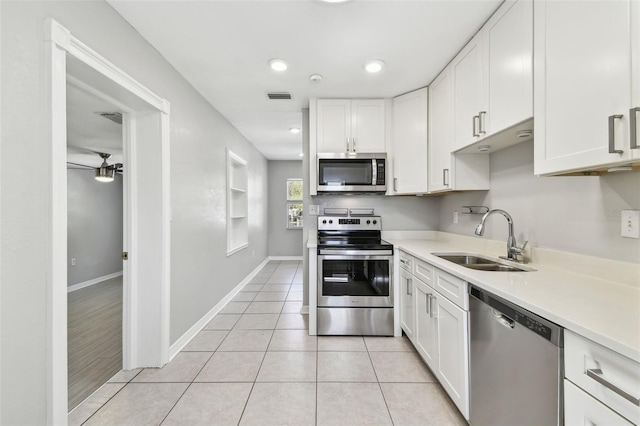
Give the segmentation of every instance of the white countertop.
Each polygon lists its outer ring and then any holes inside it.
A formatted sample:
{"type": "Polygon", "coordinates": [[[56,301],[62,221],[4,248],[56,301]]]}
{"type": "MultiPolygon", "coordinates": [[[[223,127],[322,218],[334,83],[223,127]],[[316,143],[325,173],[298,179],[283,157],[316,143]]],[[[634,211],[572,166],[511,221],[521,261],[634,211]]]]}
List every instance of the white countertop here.
{"type": "Polygon", "coordinates": [[[533,262],[526,265],[537,270],[530,272],[495,272],[479,271],[463,267],[432,255],[431,253],[454,252],[469,252],[488,255],[495,257],[494,253],[479,252],[458,241],[442,241],[438,239],[423,239],[419,240],[392,238],[387,238],[395,247],[518,305],[636,361],[640,361],[640,287],[580,274],[542,262],[533,262]]]}

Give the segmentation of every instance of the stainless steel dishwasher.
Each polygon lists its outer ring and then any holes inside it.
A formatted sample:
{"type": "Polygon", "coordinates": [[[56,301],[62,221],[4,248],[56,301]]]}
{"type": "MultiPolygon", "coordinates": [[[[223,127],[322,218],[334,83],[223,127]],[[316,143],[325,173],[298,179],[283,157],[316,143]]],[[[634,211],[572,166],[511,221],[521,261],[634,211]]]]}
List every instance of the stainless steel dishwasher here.
{"type": "Polygon", "coordinates": [[[562,393],[563,359],[563,328],[516,305],[474,286],[470,286],[470,422],[471,426],[530,425],[563,425],[562,393]]]}

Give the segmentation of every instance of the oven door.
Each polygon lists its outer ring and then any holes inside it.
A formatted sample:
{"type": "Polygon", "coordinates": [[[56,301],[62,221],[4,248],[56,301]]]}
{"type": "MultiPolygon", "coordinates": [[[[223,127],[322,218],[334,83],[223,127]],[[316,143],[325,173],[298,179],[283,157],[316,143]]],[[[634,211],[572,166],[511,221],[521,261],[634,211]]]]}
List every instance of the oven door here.
{"type": "Polygon", "coordinates": [[[393,289],[392,285],[393,267],[393,256],[376,254],[374,250],[366,252],[371,254],[358,254],[357,249],[348,254],[319,254],[318,259],[318,307],[393,307],[393,289]]]}

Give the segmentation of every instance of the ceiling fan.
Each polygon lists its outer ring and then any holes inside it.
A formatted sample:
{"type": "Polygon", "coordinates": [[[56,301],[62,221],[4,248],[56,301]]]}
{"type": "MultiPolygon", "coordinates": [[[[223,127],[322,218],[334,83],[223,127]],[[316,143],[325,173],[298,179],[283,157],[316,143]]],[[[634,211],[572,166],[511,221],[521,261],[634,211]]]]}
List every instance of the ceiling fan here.
{"type": "Polygon", "coordinates": [[[112,182],[114,179],[115,173],[122,173],[123,165],[122,163],[115,163],[111,165],[108,164],[107,161],[112,155],[108,153],[104,153],[96,152],[103,160],[102,164],[98,167],[95,167],[83,164],[68,162],[66,163],[69,164],[89,168],[95,170],[95,179],[101,182],[112,182]]]}

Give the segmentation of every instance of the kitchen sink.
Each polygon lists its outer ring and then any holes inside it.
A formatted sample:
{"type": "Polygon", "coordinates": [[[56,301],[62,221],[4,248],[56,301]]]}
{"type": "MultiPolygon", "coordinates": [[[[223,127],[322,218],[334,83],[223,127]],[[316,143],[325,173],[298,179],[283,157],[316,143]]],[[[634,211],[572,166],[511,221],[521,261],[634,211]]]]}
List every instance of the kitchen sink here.
{"type": "Polygon", "coordinates": [[[534,271],[534,269],[519,265],[509,264],[509,263],[496,260],[481,255],[465,253],[432,253],[432,255],[439,257],[443,259],[470,269],[485,271],[519,272],[525,272],[534,271]]]}

